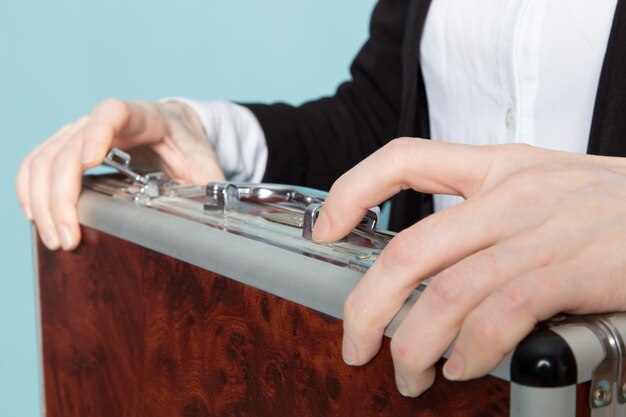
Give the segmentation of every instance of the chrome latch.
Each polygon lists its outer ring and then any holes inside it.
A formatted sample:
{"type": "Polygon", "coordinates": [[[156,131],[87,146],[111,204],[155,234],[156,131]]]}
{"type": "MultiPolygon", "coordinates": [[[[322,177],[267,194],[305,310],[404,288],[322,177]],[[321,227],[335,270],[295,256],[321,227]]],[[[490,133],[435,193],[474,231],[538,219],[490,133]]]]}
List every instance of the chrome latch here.
{"type": "MultiPolygon", "coordinates": [[[[287,217],[273,215],[268,218],[276,220],[284,219],[284,223],[302,228],[302,238],[312,240],[314,227],[327,194],[321,191],[274,184],[254,184],[242,183],[210,182],[206,188],[206,193],[210,200],[204,207],[205,211],[219,211],[223,213],[237,211],[240,201],[244,201],[268,204],[282,204],[289,208],[294,209],[296,213],[287,217]],[[301,222],[295,217],[302,218],[301,222]]],[[[379,212],[370,208],[354,232],[369,234],[368,238],[377,238],[374,234],[379,220],[379,212]]],[[[389,239],[378,236],[378,246],[382,249],[389,239]]]]}
{"type": "MultiPolygon", "coordinates": [[[[323,204],[324,203],[317,203],[313,204],[309,204],[305,209],[303,221],[303,237],[309,240],[313,240],[313,230],[323,204]]],[[[378,212],[371,209],[369,209],[359,224],[356,229],[366,233],[372,234],[376,231],[376,227],[379,221],[379,216],[378,212]]]]}
{"type": "Polygon", "coordinates": [[[160,195],[159,187],[165,180],[164,175],[160,172],[151,173],[142,175],[130,168],[131,155],[117,148],[112,148],[104,159],[103,164],[111,167],[130,178],[139,188],[136,192],[132,193],[134,202],[144,202],[160,195]]]}

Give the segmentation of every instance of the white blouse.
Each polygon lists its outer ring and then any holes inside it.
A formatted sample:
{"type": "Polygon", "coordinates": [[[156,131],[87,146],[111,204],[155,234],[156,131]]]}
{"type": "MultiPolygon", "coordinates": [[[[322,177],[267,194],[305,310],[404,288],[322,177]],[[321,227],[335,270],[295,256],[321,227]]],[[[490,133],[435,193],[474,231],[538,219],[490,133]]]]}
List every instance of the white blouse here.
{"type": "MultiPolygon", "coordinates": [[[[420,59],[426,88],[432,139],[472,144],[526,143],[541,147],[582,153],[586,152],[598,83],[617,0],[434,0],[429,10],[421,43],[420,59]]],[[[435,196],[435,210],[441,210],[461,200],[456,196],[435,196]]]]}
{"type": "MultiPolygon", "coordinates": [[[[541,147],[576,152],[586,151],[598,83],[617,0],[433,0],[429,10],[421,43],[420,59],[426,88],[432,139],[472,144],[526,143],[541,147]]],[[[267,148],[260,124],[249,110],[233,103],[177,99],[188,103],[197,111],[228,179],[257,182],[262,179],[267,159],[267,148]]],[[[434,208],[439,211],[460,201],[459,197],[436,195],[434,208]]]]}

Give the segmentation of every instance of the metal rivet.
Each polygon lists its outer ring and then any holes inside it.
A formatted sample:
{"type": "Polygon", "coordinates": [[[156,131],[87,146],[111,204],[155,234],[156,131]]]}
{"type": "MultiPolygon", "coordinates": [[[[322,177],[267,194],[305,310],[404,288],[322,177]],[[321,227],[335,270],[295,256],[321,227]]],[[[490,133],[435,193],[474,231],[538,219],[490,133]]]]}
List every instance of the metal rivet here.
{"type": "Polygon", "coordinates": [[[597,388],[593,393],[593,403],[595,407],[602,407],[606,404],[608,397],[608,392],[606,389],[602,388],[597,388]]]}

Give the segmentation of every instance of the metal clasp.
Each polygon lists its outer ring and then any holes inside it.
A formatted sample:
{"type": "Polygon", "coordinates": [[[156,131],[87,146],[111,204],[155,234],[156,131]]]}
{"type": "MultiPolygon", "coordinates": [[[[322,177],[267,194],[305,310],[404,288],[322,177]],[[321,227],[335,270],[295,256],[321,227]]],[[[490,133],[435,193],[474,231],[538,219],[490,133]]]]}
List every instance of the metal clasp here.
{"type": "MultiPolygon", "coordinates": [[[[206,193],[212,200],[204,205],[205,211],[220,211],[225,213],[237,210],[240,201],[245,201],[268,204],[282,203],[300,210],[303,216],[302,225],[302,238],[312,240],[314,227],[327,193],[312,189],[307,191],[287,186],[272,184],[259,184],[212,182],[206,186],[206,193]]],[[[379,221],[379,213],[371,208],[357,227],[359,231],[366,233],[373,234],[379,221]]]]}
{"type": "MultiPolygon", "coordinates": [[[[309,204],[304,212],[303,225],[303,238],[309,240],[313,240],[313,230],[323,204],[323,203],[309,204]]],[[[379,214],[370,208],[359,224],[356,229],[366,233],[372,234],[376,231],[376,227],[379,221],[379,214]]]]}
{"type": "Polygon", "coordinates": [[[142,175],[131,169],[130,166],[131,156],[127,153],[118,148],[112,148],[104,159],[103,164],[114,168],[128,177],[139,186],[139,190],[133,196],[133,201],[138,202],[143,202],[144,200],[154,198],[159,196],[159,181],[162,181],[164,178],[163,174],[159,172],[142,175]]]}
{"type": "Polygon", "coordinates": [[[220,211],[224,213],[238,210],[240,199],[240,195],[238,187],[236,185],[227,183],[209,183],[206,187],[206,193],[211,199],[210,201],[204,204],[204,211],[220,211]]]}

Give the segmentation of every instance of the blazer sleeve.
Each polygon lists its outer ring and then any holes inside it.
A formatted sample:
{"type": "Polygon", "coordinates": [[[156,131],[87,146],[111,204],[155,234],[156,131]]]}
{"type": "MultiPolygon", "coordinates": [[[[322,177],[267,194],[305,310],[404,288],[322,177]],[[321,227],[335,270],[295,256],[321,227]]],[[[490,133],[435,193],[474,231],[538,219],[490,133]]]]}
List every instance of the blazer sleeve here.
{"type": "Polygon", "coordinates": [[[258,119],[264,132],[268,148],[268,160],[263,181],[279,183],[296,184],[327,190],[339,176],[387,142],[395,137],[398,129],[402,84],[401,64],[402,50],[409,0],[380,0],[373,11],[370,27],[370,36],[351,65],[351,80],[339,86],[334,96],[324,98],[295,107],[282,103],[268,105],[258,104],[245,104],[258,119]]]}

